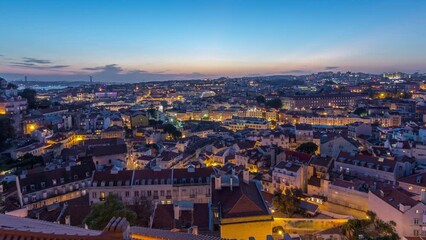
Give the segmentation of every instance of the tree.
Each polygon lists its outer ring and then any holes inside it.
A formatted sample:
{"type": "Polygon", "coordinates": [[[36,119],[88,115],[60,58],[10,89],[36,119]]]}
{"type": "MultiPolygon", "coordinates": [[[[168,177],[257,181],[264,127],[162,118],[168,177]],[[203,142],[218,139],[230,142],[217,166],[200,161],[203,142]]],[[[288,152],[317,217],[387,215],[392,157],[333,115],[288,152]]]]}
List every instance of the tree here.
{"type": "Polygon", "coordinates": [[[353,113],[362,117],[367,116],[368,114],[367,110],[365,108],[359,107],[358,109],[357,107],[353,113]]]}
{"type": "Polygon", "coordinates": [[[176,140],[177,139],[181,138],[183,133],[178,130],[177,129],[174,125],[170,124],[165,124],[164,127],[164,132],[168,134],[171,138],[176,140]]]}
{"type": "Polygon", "coordinates": [[[376,213],[373,213],[375,212],[369,210],[369,211],[366,212],[367,217],[370,221],[370,222],[374,223],[376,221],[377,217],[376,213]]]}
{"type": "Polygon", "coordinates": [[[18,86],[12,83],[8,83],[7,88],[10,89],[18,89],[18,86]]]}
{"type": "Polygon", "coordinates": [[[309,154],[313,154],[318,150],[318,146],[315,143],[311,142],[306,142],[308,143],[304,143],[299,146],[296,150],[300,152],[303,152],[309,154]]]}
{"type": "Polygon", "coordinates": [[[1,118],[0,121],[0,130],[1,128],[0,135],[0,149],[6,148],[7,147],[6,140],[13,137],[15,131],[10,118],[1,118]]]}
{"type": "Polygon", "coordinates": [[[27,99],[28,104],[28,108],[33,109],[36,107],[36,91],[32,89],[28,88],[27,88],[18,94],[21,96],[21,97],[27,99]]]}
{"type": "Polygon", "coordinates": [[[149,227],[150,219],[151,215],[153,211],[153,205],[151,201],[145,198],[135,198],[134,205],[130,206],[129,208],[137,214],[136,220],[137,226],[148,227],[149,227]]]}
{"type": "Polygon", "coordinates": [[[35,167],[33,166],[39,164],[41,165],[45,164],[44,163],[43,157],[39,156],[34,156],[33,154],[27,153],[24,155],[17,159],[16,167],[21,168],[28,168],[32,169],[35,167]]]}
{"type": "Polygon", "coordinates": [[[280,109],[282,106],[282,102],[279,98],[275,98],[266,102],[266,106],[273,108],[280,109]]]}
{"type": "Polygon", "coordinates": [[[280,193],[276,193],[273,199],[273,205],[277,207],[279,211],[285,213],[288,217],[292,217],[294,214],[300,210],[298,206],[300,202],[299,198],[301,194],[301,190],[297,189],[286,189],[284,193],[285,194],[280,193]]]}
{"type": "Polygon", "coordinates": [[[119,199],[116,195],[112,194],[106,197],[105,201],[97,203],[92,206],[91,211],[88,216],[84,219],[84,223],[87,224],[90,229],[98,230],[102,230],[108,223],[113,217],[125,217],[129,221],[130,225],[134,225],[136,223],[137,215],[134,211],[128,209],[119,199]]]}
{"type": "Polygon", "coordinates": [[[266,101],[265,97],[261,95],[260,95],[256,97],[256,100],[259,105],[262,104],[264,104],[266,101]]]}

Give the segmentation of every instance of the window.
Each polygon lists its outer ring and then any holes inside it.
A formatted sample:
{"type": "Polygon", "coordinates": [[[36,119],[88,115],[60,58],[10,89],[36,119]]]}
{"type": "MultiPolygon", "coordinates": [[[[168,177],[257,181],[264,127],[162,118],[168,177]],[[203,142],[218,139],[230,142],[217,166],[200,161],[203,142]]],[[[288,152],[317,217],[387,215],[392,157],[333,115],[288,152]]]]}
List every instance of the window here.
{"type": "Polygon", "coordinates": [[[415,236],[419,236],[419,230],[415,229],[413,231],[413,235],[415,236]]]}
{"type": "Polygon", "coordinates": [[[417,225],[419,224],[419,219],[418,218],[414,218],[414,224],[417,225]]]}
{"type": "Polygon", "coordinates": [[[105,200],[105,192],[100,192],[100,200],[103,201],[105,200]]]}
{"type": "Polygon", "coordinates": [[[152,191],[148,190],[147,192],[147,196],[150,197],[152,196],[152,191]]]}
{"type": "Polygon", "coordinates": [[[165,193],[164,190],[161,190],[160,192],[160,196],[162,196],[163,197],[165,193]]]}
{"type": "Polygon", "coordinates": [[[125,192],[125,197],[129,197],[130,196],[130,192],[128,191],[125,192]]]}
{"type": "Polygon", "coordinates": [[[135,191],[134,194],[135,197],[139,197],[139,191],[135,191]]]}
{"type": "Polygon", "coordinates": [[[97,198],[97,192],[92,192],[92,198],[97,198]]]}

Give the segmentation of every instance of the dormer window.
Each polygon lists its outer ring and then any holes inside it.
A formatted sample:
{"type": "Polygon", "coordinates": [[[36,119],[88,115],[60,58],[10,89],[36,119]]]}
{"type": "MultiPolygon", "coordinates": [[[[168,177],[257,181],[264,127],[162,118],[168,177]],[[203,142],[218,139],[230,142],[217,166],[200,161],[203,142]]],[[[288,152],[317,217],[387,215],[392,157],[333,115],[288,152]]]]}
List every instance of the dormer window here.
{"type": "Polygon", "coordinates": [[[34,191],[35,190],[35,186],[36,185],[32,184],[30,186],[31,191],[34,191]]]}
{"type": "Polygon", "coordinates": [[[41,182],[40,186],[41,184],[41,188],[45,188],[45,182],[41,182]]]}
{"type": "Polygon", "coordinates": [[[60,178],[60,183],[63,184],[64,184],[64,178],[60,178]]]}
{"type": "Polygon", "coordinates": [[[53,179],[52,182],[53,185],[56,185],[57,183],[56,179],[53,179]]]}
{"type": "Polygon", "coordinates": [[[78,175],[74,175],[74,180],[78,180],[78,175]]]}

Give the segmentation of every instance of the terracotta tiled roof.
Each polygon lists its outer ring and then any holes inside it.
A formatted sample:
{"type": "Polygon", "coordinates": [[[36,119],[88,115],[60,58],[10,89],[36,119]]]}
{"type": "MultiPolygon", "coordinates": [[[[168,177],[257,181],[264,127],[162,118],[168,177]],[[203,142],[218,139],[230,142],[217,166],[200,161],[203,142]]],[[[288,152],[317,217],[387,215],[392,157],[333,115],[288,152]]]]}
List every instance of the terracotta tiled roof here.
{"type": "Polygon", "coordinates": [[[411,194],[407,192],[402,189],[388,188],[384,189],[372,191],[372,193],[381,199],[386,203],[399,210],[401,205],[413,207],[419,203],[419,202],[415,200],[408,194],[411,194]]]}
{"type": "Polygon", "coordinates": [[[139,227],[131,227],[130,230],[130,234],[133,236],[141,236],[157,238],[167,240],[218,240],[222,239],[220,237],[201,235],[196,235],[185,233],[174,232],[165,230],[154,229],[139,227]]]}
{"type": "Polygon", "coordinates": [[[22,188],[26,188],[25,194],[56,186],[59,186],[68,183],[85,179],[91,178],[92,174],[95,169],[93,162],[91,163],[83,164],[70,167],[68,170],[65,168],[57,169],[50,171],[41,172],[27,175],[24,178],[20,177],[20,184],[22,188]],[[28,187],[32,185],[34,186],[34,188],[28,187]],[[61,179],[63,179],[63,183],[61,183],[61,179]]]}
{"type": "MultiPolygon", "coordinates": [[[[261,193],[257,187],[255,182],[246,183],[240,178],[240,183],[238,187],[234,187],[232,191],[230,188],[223,188],[220,190],[214,190],[212,196],[212,204],[221,204],[222,208],[222,218],[229,218],[240,217],[255,216],[270,215],[269,211],[266,206],[261,193]]],[[[215,183],[213,180],[213,190],[215,183]]]]}
{"type": "Polygon", "coordinates": [[[422,186],[422,187],[426,187],[426,172],[424,172],[422,173],[415,174],[405,177],[401,178],[397,181],[413,185],[422,186]]]}

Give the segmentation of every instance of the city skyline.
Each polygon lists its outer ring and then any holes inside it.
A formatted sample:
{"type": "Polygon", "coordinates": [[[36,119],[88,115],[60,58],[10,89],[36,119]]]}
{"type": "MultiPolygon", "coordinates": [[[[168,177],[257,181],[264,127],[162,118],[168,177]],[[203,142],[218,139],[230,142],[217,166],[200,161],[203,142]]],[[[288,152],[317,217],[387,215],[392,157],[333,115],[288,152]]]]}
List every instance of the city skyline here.
{"type": "Polygon", "coordinates": [[[295,2],[285,1],[199,1],[195,2],[166,1],[144,2],[129,1],[125,2],[78,1],[66,2],[44,1],[1,1],[0,6],[0,31],[4,33],[0,41],[0,75],[15,80],[27,74],[31,80],[86,80],[90,74],[101,81],[137,81],[211,78],[225,76],[281,75],[286,74],[298,75],[321,71],[358,71],[374,73],[399,71],[406,72],[426,71],[426,50],[422,47],[426,39],[425,19],[419,10],[425,7],[426,3],[422,1],[403,2],[399,1],[332,1],[328,2],[306,1],[295,2]]]}

